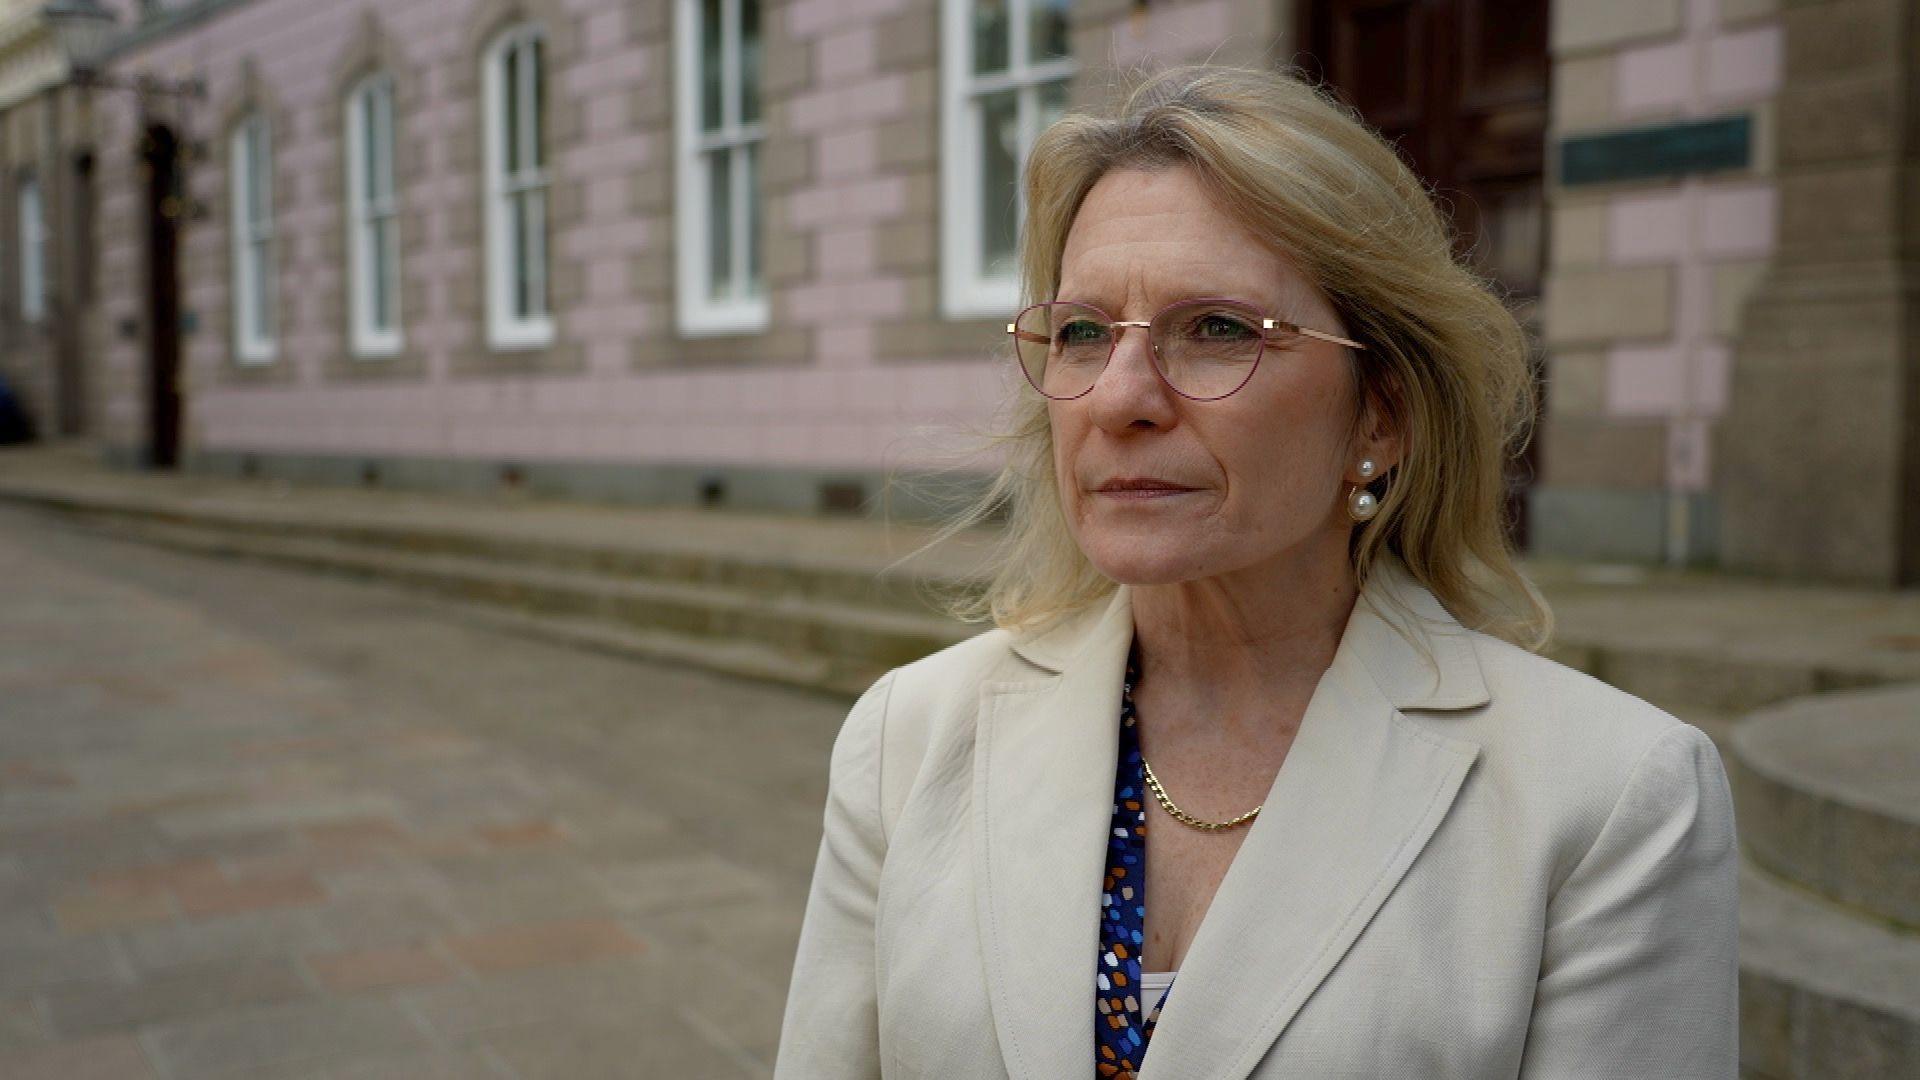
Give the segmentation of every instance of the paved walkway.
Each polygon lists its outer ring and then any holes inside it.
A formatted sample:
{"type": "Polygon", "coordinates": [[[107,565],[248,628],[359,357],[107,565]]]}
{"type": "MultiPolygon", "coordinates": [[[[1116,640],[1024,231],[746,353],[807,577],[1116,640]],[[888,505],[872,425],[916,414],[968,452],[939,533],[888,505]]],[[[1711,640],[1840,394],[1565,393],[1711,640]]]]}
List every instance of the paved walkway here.
{"type": "MultiPolygon", "coordinates": [[[[493,632],[417,594],[262,566],[183,556],[62,526],[55,517],[0,503],[0,1076],[12,1080],[315,1080],[769,1076],[824,800],[827,756],[845,701],[572,650],[493,632]]],[[[1739,681],[1776,666],[1920,680],[1920,593],[1778,585],[1701,573],[1533,563],[1567,637],[1618,649],[1643,693],[1663,705],[1716,665],[1739,681]]],[[[566,542],[687,548],[877,569],[925,542],[927,530],[857,521],[593,506],[537,498],[432,496],[113,472],[71,449],[0,451],[0,492],[55,488],[181,508],[520,533],[566,542]]],[[[965,573],[988,548],[980,532],[927,557],[928,572],[965,573]]]]}
{"type": "Polygon", "coordinates": [[[769,1076],[824,792],[826,754],[845,705],[833,699],[600,657],[499,635],[443,617],[412,594],[274,569],[180,556],[63,529],[28,511],[0,507],[0,1006],[0,1076],[15,1080],[730,1077],[769,1076]]]}

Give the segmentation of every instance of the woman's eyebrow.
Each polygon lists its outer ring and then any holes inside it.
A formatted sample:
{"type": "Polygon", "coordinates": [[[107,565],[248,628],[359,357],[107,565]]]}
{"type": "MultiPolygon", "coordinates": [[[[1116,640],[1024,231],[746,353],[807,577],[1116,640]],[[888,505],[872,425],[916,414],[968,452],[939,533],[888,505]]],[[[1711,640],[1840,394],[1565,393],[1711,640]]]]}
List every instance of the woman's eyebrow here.
{"type": "MultiPolygon", "coordinates": [[[[1280,309],[1248,293],[1231,290],[1208,290],[1193,289],[1183,291],[1177,296],[1169,294],[1157,297],[1157,301],[1149,306],[1156,312],[1171,304],[1197,299],[1222,299],[1233,300],[1270,313],[1280,309]]],[[[1112,312],[1116,309],[1110,306],[1105,295],[1097,290],[1075,290],[1061,289],[1056,291],[1055,299],[1087,304],[1112,312]]]]}

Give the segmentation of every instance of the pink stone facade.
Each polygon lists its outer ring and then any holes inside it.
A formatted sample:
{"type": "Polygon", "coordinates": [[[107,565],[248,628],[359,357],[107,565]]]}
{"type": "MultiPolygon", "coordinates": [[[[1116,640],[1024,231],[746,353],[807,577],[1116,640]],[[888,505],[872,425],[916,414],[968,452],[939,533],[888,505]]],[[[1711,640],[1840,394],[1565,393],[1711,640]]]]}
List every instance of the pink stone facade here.
{"type": "MultiPolygon", "coordinates": [[[[1708,493],[1713,488],[1712,431],[1727,407],[1732,349],[1744,304],[1764,274],[1776,243],[1777,194],[1774,179],[1773,103],[1783,79],[1783,32],[1775,4],[1766,0],[1675,0],[1587,9],[1578,19],[1563,18],[1555,40],[1556,88],[1554,135],[1559,138],[1659,126],[1670,122],[1746,114],[1753,118],[1754,144],[1750,167],[1672,178],[1555,188],[1545,332],[1549,352],[1543,483],[1567,491],[1645,492],[1651,497],[1708,493]]],[[[1680,548],[1699,541],[1673,536],[1680,548]]]]}
{"type": "MultiPolygon", "coordinates": [[[[767,324],[735,333],[685,332],[679,323],[675,28],[681,0],[239,0],[116,55],[116,74],[204,78],[206,101],[150,104],[149,118],[178,127],[195,153],[187,182],[192,214],[181,239],[187,459],[243,456],[854,472],[867,477],[939,462],[1021,389],[1003,351],[1004,316],[949,312],[942,281],[943,0],[765,0],[761,193],[767,324]],[[480,64],[493,33],[524,21],[539,25],[549,43],[551,346],[508,352],[487,345],[480,64]],[[395,72],[402,352],[383,361],[348,356],[342,105],[355,73],[381,68],[395,72]],[[265,111],[273,126],[279,351],[271,364],[248,368],[233,357],[227,134],[248,108],[265,111]]],[[[1533,317],[1546,349],[1548,410],[1538,426],[1540,519],[1576,540],[1616,517],[1617,501],[1712,495],[1712,429],[1725,410],[1742,307],[1766,271],[1777,241],[1773,102],[1783,79],[1783,36],[1775,0],[1650,0],[1617,6],[1553,0],[1550,142],[1695,118],[1748,114],[1755,133],[1751,166],[1670,179],[1564,186],[1548,162],[1547,286],[1533,317]]],[[[148,436],[142,198],[135,154],[143,123],[135,98],[124,93],[95,100],[97,288],[86,326],[93,431],[134,459],[148,436]]],[[[1073,103],[1094,103],[1130,69],[1177,61],[1283,62],[1293,57],[1299,4],[1278,0],[1072,0],[1073,103]]]]}
{"type": "MultiPolygon", "coordinates": [[[[765,181],[773,349],[682,339],[673,312],[673,17],[672,0],[337,0],[253,0],[120,56],[121,73],[199,74],[210,92],[183,120],[208,157],[191,167],[190,194],[204,209],[183,234],[183,302],[196,324],[185,340],[187,451],[883,469],[912,464],[940,446],[938,431],[982,422],[1011,390],[989,319],[943,324],[937,305],[933,131],[939,126],[937,0],[775,0],[765,4],[770,154],[765,181]],[[473,147],[482,125],[475,73],[488,29],[524,18],[540,24],[554,42],[552,172],[556,360],[504,363],[499,371],[463,359],[486,349],[477,266],[483,256],[473,147]],[[401,151],[403,334],[414,365],[405,376],[340,371],[346,345],[341,244],[342,72],[371,36],[378,54],[406,73],[396,113],[401,151]],[[275,371],[236,371],[231,352],[226,124],[249,102],[273,111],[281,320],[275,371]],[[885,343],[911,332],[926,341],[909,356],[890,355],[885,343]],[[927,154],[891,145],[924,130],[927,154]]],[[[100,109],[102,295],[94,327],[106,438],[132,448],[143,439],[145,344],[113,329],[141,317],[141,213],[133,153],[139,130],[132,100],[115,99],[100,109]]],[[[1214,50],[1219,36],[1205,33],[1172,50],[1119,20],[1120,3],[1083,4],[1085,23],[1122,54],[1171,58],[1214,50]]],[[[1226,0],[1171,6],[1161,19],[1190,7],[1206,27],[1227,22],[1226,0]]]]}

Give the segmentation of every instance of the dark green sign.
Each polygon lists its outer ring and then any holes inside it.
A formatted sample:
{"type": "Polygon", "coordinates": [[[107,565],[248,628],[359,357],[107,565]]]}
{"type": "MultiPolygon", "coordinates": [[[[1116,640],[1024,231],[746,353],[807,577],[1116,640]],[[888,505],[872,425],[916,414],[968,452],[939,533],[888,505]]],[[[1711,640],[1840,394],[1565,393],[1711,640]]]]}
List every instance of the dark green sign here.
{"type": "Polygon", "coordinates": [[[1641,129],[1569,137],[1560,141],[1560,183],[1569,186],[1674,176],[1748,167],[1751,159],[1752,122],[1749,114],[1670,123],[1641,129]]]}

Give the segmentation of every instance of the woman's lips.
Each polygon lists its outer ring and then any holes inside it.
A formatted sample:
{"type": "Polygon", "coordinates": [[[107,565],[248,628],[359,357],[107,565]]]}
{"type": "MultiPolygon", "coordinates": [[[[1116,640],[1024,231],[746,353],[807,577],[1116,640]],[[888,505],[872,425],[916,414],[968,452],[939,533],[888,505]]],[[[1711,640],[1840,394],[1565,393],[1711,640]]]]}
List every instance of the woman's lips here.
{"type": "Polygon", "coordinates": [[[1094,493],[1104,497],[1128,501],[1141,501],[1166,498],[1194,493],[1194,489],[1164,488],[1122,488],[1099,490],[1094,493]]]}

